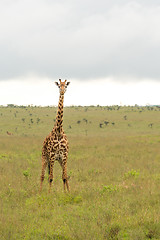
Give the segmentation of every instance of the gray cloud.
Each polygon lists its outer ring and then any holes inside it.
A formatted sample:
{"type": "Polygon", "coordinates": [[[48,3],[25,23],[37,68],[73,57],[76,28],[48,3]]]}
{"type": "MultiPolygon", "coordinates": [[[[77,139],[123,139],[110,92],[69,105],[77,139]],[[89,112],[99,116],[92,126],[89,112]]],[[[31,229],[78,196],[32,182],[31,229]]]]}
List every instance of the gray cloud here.
{"type": "Polygon", "coordinates": [[[87,1],[59,0],[54,1],[48,0],[17,0],[7,1],[0,1],[0,75],[0,79],[8,79],[26,75],[30,73],[55,78],[59,78],[59,76],[66,78],[74,78],[85,79],[112,76],[148,78],[160,80],[160,70],[159,66],[160,58],[160,33],[159,29],[160,19],[160,5],[159,1],[150,1],[144,0],[138,1],[122,0],[112,1],[106,0],[96,1],[86,0],[87,1]]]}

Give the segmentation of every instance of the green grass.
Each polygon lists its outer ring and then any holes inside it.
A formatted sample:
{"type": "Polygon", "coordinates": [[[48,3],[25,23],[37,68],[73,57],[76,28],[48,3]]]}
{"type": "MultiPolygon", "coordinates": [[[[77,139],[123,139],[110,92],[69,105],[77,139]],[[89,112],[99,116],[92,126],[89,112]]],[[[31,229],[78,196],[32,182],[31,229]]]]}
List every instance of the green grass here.
{"type": "Polygon", "coordinates": [[[70,107],[64,109],[64,128],[69,140],[68,174],[70,178],[69,182],[71,190],[71,194],[64,194],[61,176],[61,168],[56,161],[54,169],[54,178],[52,191],[48,195],[48,178],[47,174],[43,185],[42,194],[39,193],[41,166],[41,152],[43,140],[53,127],[56,114],[56,108],[46,108],[30,107],[24,108],[0,107],[0,202],[1,206],[0,219],[0,226],[1,240],[15,239],[36,240],[44,239],[48,240],[97,239],[139,240],[148,239],[160,239],[160,193],[159,189],[160,181],[160,113],[159,108],[140,107],[115,107],[70,107]],[[13,133],[12,137],[7,135],[6,131],[13,133]],[[99,123],[103,124],[101,129],[99,123]],[[105,121],[109,122],[106,126],[105,121]]]}

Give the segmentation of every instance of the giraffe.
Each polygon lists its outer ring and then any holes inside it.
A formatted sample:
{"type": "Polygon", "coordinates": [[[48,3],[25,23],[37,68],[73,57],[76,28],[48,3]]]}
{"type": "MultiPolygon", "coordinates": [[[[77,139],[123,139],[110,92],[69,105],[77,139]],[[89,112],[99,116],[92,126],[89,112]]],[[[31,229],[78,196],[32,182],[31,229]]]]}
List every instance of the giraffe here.
{"type": "Polygon", "coordinates": [[[60,83],[56,82],[55,83],[59,88],[60,93],[58,107],[55,124],[52,130],[48,136],[45,139],[43,143],[42,152],[42,169],[41,176],[40,193],[42,189],[42,184],[44,179],[45,171],[45,170],[48,165],[49,179],[49,192],[50,192],[53,179],[53,169],[54,163],[57,159],[62,168],[62,177],[64,188],[64,192],[67,186],[68,193],[70,190],[68,181],[67,170],[67,165],[68,151],[69,147],[68,145],[68,141],[63,129],[63,111],[64,93],[66,92],[67,86],[71,83],[66,80],[63,83],[60,78],[58,82],[60,83]]]}

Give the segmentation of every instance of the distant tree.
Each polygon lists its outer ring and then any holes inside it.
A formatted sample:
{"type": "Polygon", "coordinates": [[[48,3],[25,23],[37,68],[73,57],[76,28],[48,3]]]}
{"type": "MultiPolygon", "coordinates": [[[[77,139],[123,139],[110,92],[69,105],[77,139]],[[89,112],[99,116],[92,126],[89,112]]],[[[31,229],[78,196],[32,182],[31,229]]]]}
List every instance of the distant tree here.
{"type": "Polygon", "coordinates": [[[87,125],[88,121],[88,120],[84,118],[83,120],[87,125]]]}
{"type": "Polygon", "coordinates": [[[16,107],[14,104],[9,104],[6,106],[12,108],[16,107]]]}
{"type": "Polygon", "coordinates": [[[37,125],[40,121],[40,118],[37,118],[37,125]]]}
{"type": "Polygon", "coordinates": [[[104,121],[104,123],[106,126],[110,123],[108,121],[104,121]]]}

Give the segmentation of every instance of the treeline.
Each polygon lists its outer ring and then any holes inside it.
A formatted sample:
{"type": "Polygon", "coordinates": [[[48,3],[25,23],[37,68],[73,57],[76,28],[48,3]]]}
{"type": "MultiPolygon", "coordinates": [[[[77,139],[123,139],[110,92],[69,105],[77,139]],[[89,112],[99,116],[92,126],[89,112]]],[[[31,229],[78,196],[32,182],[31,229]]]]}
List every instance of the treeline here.
{"type": "MultiPolygon", "coordinates": [[[[114,110],[127,109],[132,111],[136,110],[135,109],[140,111],[147,110],[151,111],[156,110],[154,111],[160,110],[160,105],[152,105],[140,106],[136,104],[133,106],[125,106],[127,105],[122,106],[118,105],[104,106],[97,105],[97,106],[92,105],[88,106],[80,106],[82,105],[77,106],[71,105],[73,106],[68,106],[65,108],[75,108],[77,110],[81,108],[85,109],[86,112],[89,108],[92,108],[106,110],[110,111],[114,110]]],[[[9,104],[5,105],[7,106],[1,105],[0,106],[2,108],[47,108],[58,107],[53,105],[45,106],[30,105],[21,105],[9,104]]]]}

